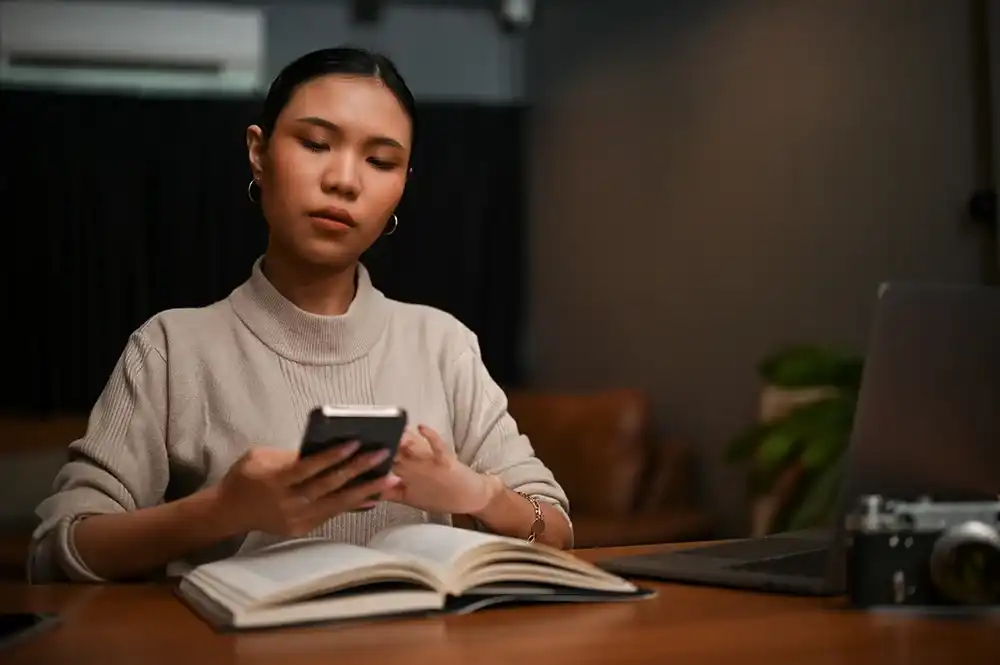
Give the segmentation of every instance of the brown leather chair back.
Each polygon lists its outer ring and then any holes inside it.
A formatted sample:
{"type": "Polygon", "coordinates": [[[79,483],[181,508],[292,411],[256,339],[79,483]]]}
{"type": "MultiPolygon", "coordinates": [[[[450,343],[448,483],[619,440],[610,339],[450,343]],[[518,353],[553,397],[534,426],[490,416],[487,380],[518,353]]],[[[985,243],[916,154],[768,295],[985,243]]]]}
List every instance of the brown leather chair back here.
{"type": "Polygon", "coordinates": [[[642,392],[622,389],[583,394],[560,394],[525,392],[512,392],[509,396],[509,409],[521,432],[528,436],[538,456],[552,471],[568,495],[572,512],[608,516],[626,516],[634,509],[646,458],[646,449],[651,421],[649,400],[642,392]]]}

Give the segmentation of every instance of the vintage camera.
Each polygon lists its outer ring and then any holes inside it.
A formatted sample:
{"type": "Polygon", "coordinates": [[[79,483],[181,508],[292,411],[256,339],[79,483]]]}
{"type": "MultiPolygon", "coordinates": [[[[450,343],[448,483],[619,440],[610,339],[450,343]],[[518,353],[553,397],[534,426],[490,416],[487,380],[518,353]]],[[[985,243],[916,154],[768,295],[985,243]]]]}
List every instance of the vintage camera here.
{"type": "Polygon", "coordinates": [[[846,576],[848,597],[856,607],[894,606],[1000,606],[1000,502],[935,502],[928,498],[910,502],[869,495],[861,498],[857,507],[847,518],[846,576]]]}

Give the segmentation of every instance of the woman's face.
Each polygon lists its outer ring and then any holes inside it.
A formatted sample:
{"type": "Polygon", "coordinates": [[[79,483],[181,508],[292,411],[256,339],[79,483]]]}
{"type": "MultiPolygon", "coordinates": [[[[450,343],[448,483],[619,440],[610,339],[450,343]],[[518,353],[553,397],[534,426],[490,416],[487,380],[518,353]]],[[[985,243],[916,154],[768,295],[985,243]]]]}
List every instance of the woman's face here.
{"type": "Polygon", "coordinates": [[[277,119],[271,136],[265,143],[259,126],[250,126],[247,136],[251,167],[261,189],[261,206],[270,229],[271,243],[283,252],[313,265],[346,266],[354,261],[379,238],[403,195],[408,170],[412,129],[411,120],[393,93],[378,78],[330,74],[299,85],[277,119]]]}

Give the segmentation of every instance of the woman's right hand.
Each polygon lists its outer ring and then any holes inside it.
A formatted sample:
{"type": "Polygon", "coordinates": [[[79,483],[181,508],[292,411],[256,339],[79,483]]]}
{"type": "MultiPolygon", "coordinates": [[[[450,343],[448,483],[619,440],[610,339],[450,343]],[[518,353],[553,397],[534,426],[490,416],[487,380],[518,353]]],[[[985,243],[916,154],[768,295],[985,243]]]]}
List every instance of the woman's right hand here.
{"type": "Polygon", "coordinates": [[[343,487],[356,477],[383,462],[388,451],[363,454],[338,467],[357,450],[358,444],[354,443],[335,447],[302,459],[297,452],[255,447],[243,455],[230,469],[220,483],[218,497],[222,518],[235,534],[255,530],[286,537],[302,536],[338,514],[370,505],[370,497],[394,486],[399,480],[392,475],[349,488],[343,487]]]}

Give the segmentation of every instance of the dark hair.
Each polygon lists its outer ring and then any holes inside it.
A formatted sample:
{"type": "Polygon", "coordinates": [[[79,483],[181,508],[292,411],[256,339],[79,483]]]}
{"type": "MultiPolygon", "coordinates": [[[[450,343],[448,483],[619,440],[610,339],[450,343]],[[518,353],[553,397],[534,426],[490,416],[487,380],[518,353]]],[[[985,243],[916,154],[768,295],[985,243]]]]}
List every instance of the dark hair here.
{"type": "Polygon", "coordinates": [[[416,141],[416,110],[414,96],[391,60],[385,55],[357,47],[343,46],[312,51],[298,58],[283,68],[271,84],[264,102],[259,121],[265,140],[270,137],[279,115],[299,86],[311,80],[328,75],[344,74],[377,78],[385,84],[401,104],[411,121],[411,147],[416,141]]]}

